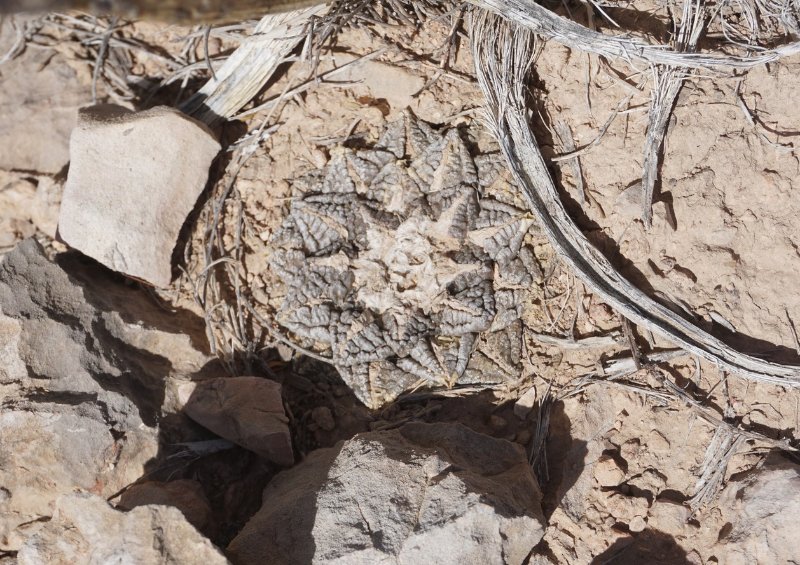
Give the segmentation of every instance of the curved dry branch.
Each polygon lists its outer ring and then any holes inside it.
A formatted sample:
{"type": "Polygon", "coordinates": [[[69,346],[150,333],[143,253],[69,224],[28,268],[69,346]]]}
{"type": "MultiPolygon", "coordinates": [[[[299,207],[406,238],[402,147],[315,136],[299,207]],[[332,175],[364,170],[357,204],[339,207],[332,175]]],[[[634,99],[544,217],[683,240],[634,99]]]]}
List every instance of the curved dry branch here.
{"type": "Polygon", "coordinates": [[[655,301],[624,278],[604,255],[592,245],[568,215],[527,121],[528,110],[526,84],[527,73],[534,59],[534,33],[484,11],[473,13],[472,46],[480,85],[486,98],[487,120],[501,147],[508,164],[532,210],[538,217],[542,228],[558,254],[592,290],[631,321],[663,336],[687,350],[733,373],[749,379],[791,386],[800,386],[800,367],[775,363],[753,357],[737,351],[655,301]]]}
{"type": "Polygon", "coordinates": [[[633,63],[640,62],[681,67],[727,70],[752,68],[800,52],[800,42],[791,42],[772,49],[764,49],[747,56],[740,56],[717,53],[710,54],[677,52],[666,46],[647,43],[643,40],[622,36],[608,35],[591,30],[573,21],[562,17],[539,5],[533,0],[467,0],[472,4],[484,8],[513,22],[544,38],[552,39],[573,49],[594,53],[609,58],[620,58],[633,63]]]}

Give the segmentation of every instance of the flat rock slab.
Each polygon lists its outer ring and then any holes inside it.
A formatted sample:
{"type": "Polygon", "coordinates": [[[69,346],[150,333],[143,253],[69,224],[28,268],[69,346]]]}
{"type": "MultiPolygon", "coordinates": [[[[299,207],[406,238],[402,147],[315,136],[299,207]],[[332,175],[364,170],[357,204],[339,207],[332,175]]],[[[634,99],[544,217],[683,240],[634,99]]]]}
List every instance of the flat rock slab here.
{"type": "Polygon", "coordinates": [[[228,547],[228,555],[236,565],[313,563],[362,564],[368,563],[423,564],[522,563],[544,535],[545,521],[541,508],[541,494],[522,447],[481,434],[457,424],[429,424],[413,423],[394,430],[364,433],[333,448],[317,450],[297,466],[280,474],[267,485],[263,495],[263,506],[228,547]]]}
{"type": "Polygon", "coordinates": [[[239,445],[281,466],[291,466],[294,460],[288,421],[282,401],[280,384],[259,377],[233,377],[206,380],[198,383],[187,402],[183,411],[193,420],[222,437],[239,445]]]}
{"type": "Polygon", "coordinates": [[[17,558],[18,565],[63,564],[79,563],[89,565],[148,563],[170,565],[188,564],[225,565],[229,562],[213,544],[194,529],[176,508],[154,505],[140,506],[128,512],[115,511],[102,497],[85,493],[79,493],[59,498],[53,518],[20,548],[17,558]]]}
{"type": "Polygon", "coordinates": [[[81,109],[70,142],[70,166],[59,219],[59,236],[67,244],[114,270],[160,287],[169,286],[172,276],[171,257],[181,229],[207,182],[210,166],[221,146],[206,126],[174,109],[162,106],[138,113],[115,105],[101,105],[81,109]]]}

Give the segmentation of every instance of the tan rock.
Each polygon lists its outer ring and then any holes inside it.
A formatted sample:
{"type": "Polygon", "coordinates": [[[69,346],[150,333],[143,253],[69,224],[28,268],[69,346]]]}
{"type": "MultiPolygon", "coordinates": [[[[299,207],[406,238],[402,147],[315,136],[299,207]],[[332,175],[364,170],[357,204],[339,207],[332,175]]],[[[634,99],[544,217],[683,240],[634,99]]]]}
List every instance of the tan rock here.
{"type": "Polygon", "coordinates": [[[190,418],[217,434],[279,465],[288,466],[294,463],[288,420],[283,407],[280,384],[258,377],[213,378],[198,383],[183,409],[190,418]]]}
{"type": "Polygon", "coordinates": [[[70,167],[59,218],[59,235],[64,242],[112,269],[162,287],[169,286],[172,276],[171,258],[180,230],[206,184],[211,164],[220,149],[219,143],[204,125],[172,108],[158,107],[142,112],[133,112],[119,106],[103,105],[82,109],[70,142],[70,167]]]}
{"type": "Polygon", "coordinates": [[[630,532],[634,533],[638,533],[644,531],[647,526],[647,523],[644,517],[638,515],[633,517],[628,525],[630,532]]]}
{"type": "Polygon", "coordinates": [[[111,563],[157,563],[165,565],[201,564],[206,565],[223,565],[228,563],[227,559],[205,538],[188,523],[179,510],[165,506],[140,506],[129,512],[121,512],[112,508],[101,496],[79,493],[62,497],[57,501],[55,512],[51,520],[25,542],[17,554],[18,565],[67,564],[103,565],[111,563]]]}
{"type": "MultiPolygon", "coordinates": [[[[91,102],[90,76],[81,77],[70,65],[67,56],[54,50],[37,47],[27,49],[19,56],[0,65],[0,169],[6,169],[53,174],[60,172],[69,162],[69,135],[76,123],[76,114],[80,106],[91,102]]],[[[0,53],[5,54],[11,47],[17,35],[6,17],[0,21],[0,53]]]]}
{"type": "Polygon", "coordinates": [[[617,486],[624,480],[625,474],[619,467],[612,457],[602,456],[595,465],[594,472],[595,478],[600,486],[605,487],[617,486]]]}
{"type": "Polygon", "coordinates": [[[193,480],[185,479],[168,482],[149,481],[136,484],[124,491],[117,505],[120,509],[129,510],[140,506],[149,505],[171,506],[179,509],[188,522],[201,532],[208,534],[213,522],[212,509],[200,483],[193,480]]]}
{"type": "Polygon", "coordinates": [[[681,504],[668,501],[662,501],[656,500],[650,508],[648,512],[648,523],[651,527],[668,535],[676,536],[684,533],[686,524],[691,517],[691,512],[689,508],[681,504]]]}

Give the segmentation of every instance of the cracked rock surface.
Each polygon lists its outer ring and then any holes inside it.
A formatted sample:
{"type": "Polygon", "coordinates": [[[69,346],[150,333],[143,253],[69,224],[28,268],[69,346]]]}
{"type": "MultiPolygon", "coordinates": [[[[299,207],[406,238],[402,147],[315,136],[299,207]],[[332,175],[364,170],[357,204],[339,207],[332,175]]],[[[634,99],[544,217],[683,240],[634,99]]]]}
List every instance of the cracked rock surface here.
{"type": "Polygon", "coordinates": [[[541,273],[537,261],[525,240],[534,220],[493,187],[499,173],[496,155],[473,155],[461,131],[453,129],[442,132],[408,114],[390,124],[373,148],[335,148],[327,165],[296,180],[289,215],[271,240],[275,248],[270,265],[286,285],[286,295],[276,320],[307,345],[327,353],[343,378],[366,405],[377,408],[417,384],[442,385],[501,382],[519,363],[521,306],[524,292],[541,273]]]}
{"type": "Polygon", "coordinates": [[[52,513],[55,499],[78,488],[108,497],[143,475],[147,463],[157,454],[161,410],[170,408],[169,380],[197,375],[211,359],[192,335],[192,320],[163,311],[145,295],[111,279],[94,265],[85,266],[74,254],[62,255],[54,262],[46,257],[41,246],[33,238],[18,245],[0,264],[0,550],[13,550],[52,513]]]}
{"type": "Polygon", "coordinates": [[[741,481],[729,483],[721,495],[721,499],[726,502],[727,522],[720,533],[718,553],[721,562],[736,565],[751,563],[795,563],[800,557],[797,541],[797,516],[800,509],[800,467],[778,455],[773,455],[767,458],[762,469],[741,481]]]}
{"type": "Polygon", "coordinates": [[[315,451],[303,463],[277,476],[264,490],[262,507],[227,549],[230,557],[236,564],[277,563],[392,563],[401,564],[522,563],[544,534],[545,522],[540,505],[542,497],[522,447],[478,433],[458,424],[428,424],[414,423],[389,431],[363,433],[332,448],[315,451]]]}
{"type": "Polygon", "coordinates": [[[189,563],[202,563],[206,565],[225,565],[229,560],[188,522],[177,508],[154,505],[139,506],[128,512],[115,511],[102,497],[84,492],[61,497],[56,503],[53,518],[38,532],[26,541],[17,555],[19,565],[82,563],[88,565],[103,565],[111,563],[157,563],[165,565],[181,565],[189,563]]]}

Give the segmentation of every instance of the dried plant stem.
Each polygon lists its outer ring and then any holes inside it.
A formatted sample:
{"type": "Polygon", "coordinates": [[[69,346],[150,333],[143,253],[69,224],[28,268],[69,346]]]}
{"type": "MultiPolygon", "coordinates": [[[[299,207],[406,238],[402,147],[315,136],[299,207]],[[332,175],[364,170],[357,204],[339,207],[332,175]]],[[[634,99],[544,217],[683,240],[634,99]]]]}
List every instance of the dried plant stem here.
{"type": "Polygon", "coordinates": [[[180,109],[202,121],[211,124],[234,115],[246,104],[252,100],[271,78],[279,66],[286,60],[290,53],[307,35],[307,27],[312,18],[323,13],[326,7],[322,5],[287,13],[265,16],[258,24],[253,33],[226,61],[221,68],[216,71],[216,77],[207,82],[197,93],[184,103],[180,109]]]}
{"type": "Polygon", "coordinates": [[[666,136],[670,118],[683,82],[684,69],[671,67],[653,66],[653,92],[648,124],[643,153],[642,188],[643,192],[642,205],[642,219],[646,229],[652,226],[652,208],[656,183],[658,176],[658,166],[666,136]]]}
{"type": "Polygon", "coordinates": [[[559,258],[569,265],[585,284],[619,312],[639,326],[665,337],[686,350],[744,378],[790,386],[800,386],[800,367],[772,362],[741,353],[656,301],[623,277],[603,254],[592,245],[567,213],[528,122],[528,100],[526,86],[529,68],[533,61],[535,39],[532,33],[484,11],[473,13],[472,30],[472,46],[480,85],[486,98],[487,122],[499,143],[517,183],[559,258]]]}
{"type": "MultiPolygon", "coordinates": [[[[643,191],[642,206],[643,204],[642,217],[646,229],[652,226],[652,207],[658,173],[658,164],[666,137],[669,121],[684,80],[690,70],[684,67],[653,65],[653,83],[649,121],[644,147],[642,185],[643,191]]],[[[675,24],[676,30],[673,48],[677,53],[694,53],[706,24],[706,10],[703,0],[684,0],[683,10],[679,25],[675,24]]]]}
{"type": "Polygon", "coordinates": [[[532,0],[468,0],[473,4],[486,9],[544,38],[554,40],[576,50],[595,53],[609,59],[622,59],[634,64],[639,63],[668,65],[697,69],[714,69],[721,70],[748,69],[800,52],[800,41],[790,42],[771,49],[762,49],[755,53],[740,56],[717,53],[710,54],[677,52],[663,45],[650,44],[642,40],[621,36],[607,35],[589,29],[575,22],[557,15],[532,0]]]}

